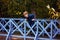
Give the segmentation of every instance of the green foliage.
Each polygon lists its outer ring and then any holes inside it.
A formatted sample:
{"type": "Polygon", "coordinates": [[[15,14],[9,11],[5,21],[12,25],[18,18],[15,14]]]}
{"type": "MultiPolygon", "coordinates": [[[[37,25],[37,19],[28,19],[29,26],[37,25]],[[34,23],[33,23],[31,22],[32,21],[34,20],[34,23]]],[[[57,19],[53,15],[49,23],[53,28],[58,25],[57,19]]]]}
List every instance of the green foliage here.
{"type": "MultiPolygon", "coordinates": [[[[50,4],[52,8],[54,4],[55,5],[59,5],[58,6],[57,10],[59,8],[60,10],[60,4],[59,6],[60,2],[59,0],[58,1],[54,0],[2,0],[0,1],[2,4],[1,5],[3,6],[0,6],[1,10],[0,14],[4,15],[4,17],[21,17],[23,15],[18,13],[18,15],[16,14],[18,11],[22,13],[24,9],[25,10],[28,10],[30,14],[32,10],[32,9],[36,10],[37,18],[48,18],[49,17],[48,12],[49,10],[45,7],[49,4],[50,4]],[[56,2],[56,3],[55,4],[55,2],[56,2]],[[4,10],[4,11],[3,12],[3,10],[4,10]]],[[[2,17],[2,16],[1,15],[1,17],[2,17]]]]}

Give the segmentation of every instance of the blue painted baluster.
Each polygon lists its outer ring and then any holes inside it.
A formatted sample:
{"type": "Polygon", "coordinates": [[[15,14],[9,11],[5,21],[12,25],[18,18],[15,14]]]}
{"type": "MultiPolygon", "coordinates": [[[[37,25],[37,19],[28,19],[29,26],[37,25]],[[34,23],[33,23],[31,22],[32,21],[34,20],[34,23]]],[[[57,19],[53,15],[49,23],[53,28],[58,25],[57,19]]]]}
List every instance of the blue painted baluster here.
{"type": "Polygon", "coordinates": [[[52,33],[53,35],[52,30],[53,32],[52,27],[52,23],[53,21],[51,19],[51,28],[50,32],[51,32],[50,40],[52,40],[52,36],[53,38],[52,33]]]}
{"type": "MultiPolygon", "coordinates": [[[[57,26],[56,20],[55,19],[54,24],[57,26]]],[[[54,34],[56,32],[56,28],[54,28],[54,34]]]]}
{"type": "Polygon", "coordinates": [[[24,28],[24,40],[26,40],[26,21],[25,19],[24,28]]]}
{"type": "MultiPolygon", "coordinates": [[[[4,26],[4,24],[5,20],[3,18],[1,21],[4,26]]],[[[1,28],[3,32],[4,32],[4,28],[1,28]]]]}
{"type": "MultiPolygon", "coordinates": [[[[42,24],[44,27],[44,21],[43,19],[42,24]]],[[[43,34],[42,36],[44,36],[44,31],[43,34]]]]}
{"type": "Polygon", "coordinates": [[[38,21],[37,19],[36,26],[37,29],[34,40],[38,40],[38,21]]]}
{"type": "Polygon", "coordinates": [[[12,24],[11,20],[12,21],[10,18],[9,29],[9,30],[8,34],[6,38],[6,40],[11,40],[12,37],[11,37],[13,29],[11,22],[12,24]]]}

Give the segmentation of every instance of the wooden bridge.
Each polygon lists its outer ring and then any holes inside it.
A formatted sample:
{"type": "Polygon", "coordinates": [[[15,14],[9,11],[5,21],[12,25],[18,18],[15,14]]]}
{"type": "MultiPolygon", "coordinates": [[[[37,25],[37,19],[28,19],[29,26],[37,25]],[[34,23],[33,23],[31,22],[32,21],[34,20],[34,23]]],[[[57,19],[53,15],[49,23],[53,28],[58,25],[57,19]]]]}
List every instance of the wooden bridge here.
{"type": "Polygon", "coordinates": [[[60,19],[58,22],[58,20],[54,20],[50,19],[52,20],[42,19],[36,19],[34,25],[32,26],[28,25],[30,24],[25,20],[27,19],[17,18],[0,18],[0,39],[3,40],[60,40],[60,21],[59,23],[60,19]]]}

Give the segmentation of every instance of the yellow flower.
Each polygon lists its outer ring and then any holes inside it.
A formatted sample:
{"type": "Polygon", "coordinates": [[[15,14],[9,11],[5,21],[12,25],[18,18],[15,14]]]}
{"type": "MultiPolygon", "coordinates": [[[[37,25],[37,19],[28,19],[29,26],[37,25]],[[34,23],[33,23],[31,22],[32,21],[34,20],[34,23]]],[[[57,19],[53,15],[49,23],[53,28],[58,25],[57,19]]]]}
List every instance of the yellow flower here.
{"type": "Polygon", "coordinates": [[[45,6],[49,9],[50,9],[50,5],[45,6]]]}
{"type": "Polygon", "coordinates": [[[22,13],[18,11],[16,14],[19,15],[22,13]]]}
{"type": "Polygon", "coordinates": [[[56,10],[54,8],[50,8],[54,11],[56,10]]]}
{"type": "Polygon", "coordinates": [[[17,13],[16,13],[17,15],[19,14],[17,13]]]}
{"type": "Polygon", "coordinates": [[[21,13],[22,12],[19,12],[19,16],[21,13]]]}

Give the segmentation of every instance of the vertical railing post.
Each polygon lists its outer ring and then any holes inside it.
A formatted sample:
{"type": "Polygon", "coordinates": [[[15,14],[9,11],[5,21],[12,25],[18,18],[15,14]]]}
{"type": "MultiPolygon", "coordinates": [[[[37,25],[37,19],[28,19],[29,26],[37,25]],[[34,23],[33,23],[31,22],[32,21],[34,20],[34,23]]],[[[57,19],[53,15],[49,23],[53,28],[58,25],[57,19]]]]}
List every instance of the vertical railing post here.
{"type": "Polygon", "coordinates": [[[38,40],[38,21],[37,19],[36,26],[37,29],[34,40],[38,40]]]}
{"type": "Polygon", "coordinates": [[[52,36],[53,38],[52,33],[53,35],[52,31],[53,31],[52,27],[52,23],[53,21],[51,19],[51,31],[50,29],[51,33],[50,40],[52,40],[52,36]]]}
{"type": "MultiPolygon", "coordinates": [[[[1,20],[3,25],[4,25],[4,21],[6,20],[3,19],[1,20]]],[[[1,27],[2,31],[4,31],[3,27],[2,29],[1,27]]]]}
{"type": "Polygon", "coordinates": [[[13,29],[12,26],[11,22],[12,20],[10,18],[9,22],[10,20],[9,25],[9,30],[8,34],[6,38],[6,40],[11,40],[11,35],[13,30],[11,29],[13,29]]]}
{"type": "MultiPolygon", "coordinates": [[[[56,20],[54,20],[54,23],[57,27],[57,23],[56,20]]],[[[54,28],[54,34],[56,32],[56,28],[54,28]]]]}
{"type": "MultiPolygon", "coordinates": [[[[43,19],[42,24],[44,27],[44,21],[43,19]]],[[[44,31],[42,36],[44,36],[44,32],[45,33],[44,31]]]]}
{"type": "Polygon", "coordinates": [[[24,40],[26,40],[26,19],[23,21],[25,21],[24,24],[24,40]]]}

